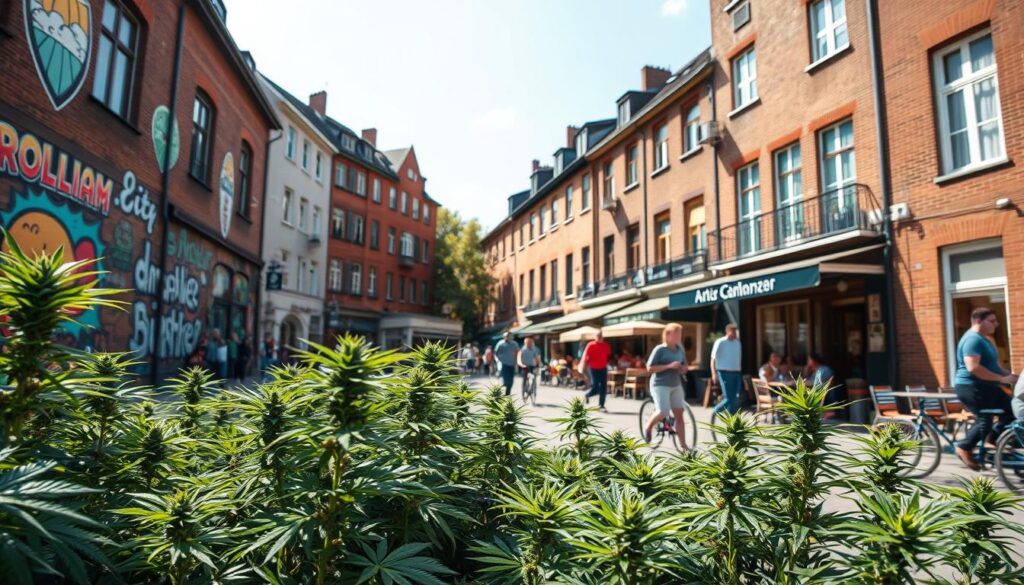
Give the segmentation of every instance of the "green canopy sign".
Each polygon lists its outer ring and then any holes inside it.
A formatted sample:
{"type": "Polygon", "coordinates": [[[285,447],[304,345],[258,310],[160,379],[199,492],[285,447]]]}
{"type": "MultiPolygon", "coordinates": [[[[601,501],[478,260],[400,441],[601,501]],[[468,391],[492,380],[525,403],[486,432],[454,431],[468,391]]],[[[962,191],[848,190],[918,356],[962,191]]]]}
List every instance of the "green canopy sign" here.
{"type": "Polygon", "coordinates": [[[675,293],[670,296],[669,309],[674,310],[716,304],[728,301],[738,301],[819,286],[820,280],[820,271],[818,265],[795,269],[772,274],[720,283],[675,293]]]}

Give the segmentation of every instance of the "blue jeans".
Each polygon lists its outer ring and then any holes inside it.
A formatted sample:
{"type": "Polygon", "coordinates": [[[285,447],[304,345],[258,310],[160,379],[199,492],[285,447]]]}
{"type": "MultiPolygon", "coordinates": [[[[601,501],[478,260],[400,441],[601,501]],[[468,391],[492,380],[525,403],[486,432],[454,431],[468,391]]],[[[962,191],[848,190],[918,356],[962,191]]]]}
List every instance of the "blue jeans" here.
{"type": "Polygon", "coordinates": [[[588,398],[595,395],[599,395],[599,406],[604,408],[607,394],[607,369],[601,369],[589,368],[592,382],[592,388],[585,396],[588,398]]]}
{"type": "Polygon", "coordinates": [[[516,367],[512,365],[501,364],[501,375],[503,384],[505,391],[505,395],[509,397],[513,385],[516,371],[516,367]]]}
{"type": "Polygon", "coordinates": [[[718,403],[714,408],[714,413],[720,413],[727,409],[732,415],[740,410],[740,393],[742,385],[742,378],[740,372],[736,371],[729,371],[717,370],[719,384],[723,394],[723,400],[718,403]]]}

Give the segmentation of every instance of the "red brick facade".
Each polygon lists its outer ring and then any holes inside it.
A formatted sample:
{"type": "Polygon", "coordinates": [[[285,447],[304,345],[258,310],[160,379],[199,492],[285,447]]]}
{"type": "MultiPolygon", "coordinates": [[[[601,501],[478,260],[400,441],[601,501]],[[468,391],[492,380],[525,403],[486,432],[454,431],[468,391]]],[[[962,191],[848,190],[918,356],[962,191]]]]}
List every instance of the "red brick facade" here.
{"type": "Polygon", "coordinates": [[[2,14],[0,77],[0,212],[3,224],[31,250],[49,249],[62,244],[74,259],[101,258],[105,285],[135,289],[123,298],[130,303],[127,311],[104,309],[80,319],[87,327],[68,326],[66,340],[78,346],[113,351],[133,350],[146,362],[159,346],[159,370],[164,373],[197,358],[202,341],[213,326],[242,335],[254,336],[254,296],[259,284],[260,209],[263,190],[265,141],[277,122],[245,62],[210,2],[131,0],[116,3],[135,27],[129,108],[121,116],[94,94],[95,78],[102,62],[104,0],[77,0],[64,12],[47,13],[37,6],[39,22],[58,17],[85,42],[86,50],[66,57],[84,71],[68,85],[70,67],[61,74],[33,61],[33,44],[25,29],[35,30],[33,15],[24,13],[21,2],[8,2],[2,14]],[[163,180],[153,133],[155,111],[170,104],[181,5],[186,5],[175,118],[180,138],[177,158],[168,178],[169,230],[164,234],[161,207],[163,180]],[[198,180],[190,174],[193,101],[201,89],[213,110],[205,172],[198,180]],[[32,153],[15,161],[6,155],[32,151],[41,143],[43,169],[36,172],[32,153]],[[156,343],[158,295],[163,290],[161,343],[156,343]],[[160,253],[166,240],[167,263],[161,270],[160,253]]]}

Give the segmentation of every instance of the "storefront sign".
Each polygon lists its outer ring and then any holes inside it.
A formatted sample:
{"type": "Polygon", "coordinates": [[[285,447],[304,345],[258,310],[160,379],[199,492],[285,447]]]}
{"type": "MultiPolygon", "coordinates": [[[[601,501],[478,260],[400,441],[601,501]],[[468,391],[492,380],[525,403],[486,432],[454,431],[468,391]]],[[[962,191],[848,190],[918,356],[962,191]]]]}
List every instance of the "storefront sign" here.
{"type": "Polygon", "coordinates": [[[670,296],[669,310],[681,309],[714,304],[729,301],[738,301],[818,286],[820,282],[819,266],[811,266],[753,278],[743,279],[711,286],[675,293],[670,296]]]}

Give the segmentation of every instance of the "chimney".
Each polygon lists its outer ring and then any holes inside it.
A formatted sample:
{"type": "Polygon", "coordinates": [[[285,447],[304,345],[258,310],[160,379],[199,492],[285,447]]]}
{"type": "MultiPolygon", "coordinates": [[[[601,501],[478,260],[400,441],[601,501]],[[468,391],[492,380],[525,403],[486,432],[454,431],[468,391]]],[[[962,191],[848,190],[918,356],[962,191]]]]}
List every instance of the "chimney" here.
{"type": "Polygon", "coordinates": [[[372,146],[376,149],[377,129],[373,128],[369,128],[367,129],[363,129],[361,133],[362,138],[372,146]]]}
{"type": "Polygon", "coordinates": [[[571,125],[567,126],[566,135],[566,148],[573,149],[575,148],[575,143],[578,131],[577,127],[571,125]]]}
{"type": "Polygon", "coordinates": [[[642,91],[648,91],[657,90],[664,86],[671,74],[671,72],[667,69],[648,65],[643,67],[642,72],[642,80],[641,87],[642,91]]]}
{"type": "Polygon", "coordinates": [[[314,93],[310,95],[308,105],[311,108],[322,116],[326,116],[327,91],[319,91],[321,92],[314,93]]]}
{"type": "Polygon", "coordinates": [[[540,167],[540,162],[537,158],[532,161],[532,172],[534,173],[538,171],[540,167]]]}

